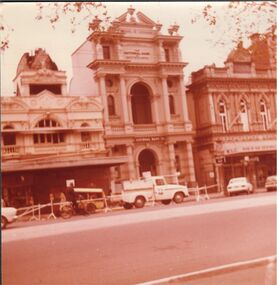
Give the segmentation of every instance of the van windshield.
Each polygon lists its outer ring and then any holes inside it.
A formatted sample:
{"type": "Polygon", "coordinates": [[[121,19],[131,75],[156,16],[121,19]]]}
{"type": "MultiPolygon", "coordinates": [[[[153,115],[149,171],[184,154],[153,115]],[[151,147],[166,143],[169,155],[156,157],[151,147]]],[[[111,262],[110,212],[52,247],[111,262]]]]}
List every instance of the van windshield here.
{"type": "Polygon", "coordinates": [[[156,185],[165,185],[165,183],[164,179],[156,179],[156,185]]]}

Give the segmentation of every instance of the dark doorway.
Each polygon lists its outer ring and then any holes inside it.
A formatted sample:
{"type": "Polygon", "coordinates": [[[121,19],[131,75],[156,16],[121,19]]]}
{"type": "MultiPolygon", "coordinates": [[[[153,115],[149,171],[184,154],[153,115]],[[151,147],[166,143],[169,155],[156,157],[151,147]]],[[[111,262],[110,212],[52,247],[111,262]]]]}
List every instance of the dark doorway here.
{"type": "Polygon", "coordinates": [[[139,166],[140,175],[141,177],[143,172],[150,171],[152,176],[157,175],[156,160],[153,151],[146,149],[140,153],[138,158],[140,167],[139,166]]]}
{"type": "Polygon", "coordinates": [[[135,83],[131,89],[132,99],[131,98],[132,110],[133,120],[134,124],[151,124],[152,122],[151,104],[149,91],[148,90],[145,86],[140,83],[135,83]]]}

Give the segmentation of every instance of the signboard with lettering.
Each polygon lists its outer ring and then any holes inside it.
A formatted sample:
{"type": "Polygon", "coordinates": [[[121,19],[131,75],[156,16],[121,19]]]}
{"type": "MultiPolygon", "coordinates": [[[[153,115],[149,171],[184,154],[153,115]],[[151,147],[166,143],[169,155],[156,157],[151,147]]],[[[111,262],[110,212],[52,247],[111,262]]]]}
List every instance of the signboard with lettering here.
{"type": "Polygon", "coordinates": [[[223,144],[224,154],[226,155],[230,154],[243,153],[251,152],[270,151],[276,151],[276,141],[272,140],[266,140],[262,141],[252,141],[232,142],[227,142],[223,144]]]}
{"type": "Polygon", "coordinates": [[[223,164],[225,161],[225,157],[221,156],[217,156],[219,157],[215,157],[216,164],[223,164]]]}
{"type": "Polygon", "coordinates": [[[137,137],[136,139],[135,137],[135,142],[152,142],[161,141],[165,141],[165,137],[137,137]]]}

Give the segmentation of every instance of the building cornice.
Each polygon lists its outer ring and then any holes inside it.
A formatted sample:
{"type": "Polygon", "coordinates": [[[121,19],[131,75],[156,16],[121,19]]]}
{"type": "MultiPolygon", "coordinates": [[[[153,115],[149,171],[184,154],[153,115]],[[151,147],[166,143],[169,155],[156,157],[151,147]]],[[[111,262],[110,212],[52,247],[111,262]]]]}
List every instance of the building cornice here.
{"type": "Polygon", "coordinates": [[[276,84],[276,78],[270,77],[271,78],[255,77],[244,78],[232,77],[205,77],[193,82],[186,86],[186,87],[190,89],[196,86],[205,85],[206,85],[209,83],[248,83],[248,84],[260,82],[264,83],[265,82],[271,82],[276,84]]]}
{"type": "Polygon", "coordinates": [[[124,66],[130,62],[129,60],[108,60],[96,59],[87,65],[88,68],[93,69],[99,68],[101,66],[116,66],[114,65],[120,66],[124,66]]]}

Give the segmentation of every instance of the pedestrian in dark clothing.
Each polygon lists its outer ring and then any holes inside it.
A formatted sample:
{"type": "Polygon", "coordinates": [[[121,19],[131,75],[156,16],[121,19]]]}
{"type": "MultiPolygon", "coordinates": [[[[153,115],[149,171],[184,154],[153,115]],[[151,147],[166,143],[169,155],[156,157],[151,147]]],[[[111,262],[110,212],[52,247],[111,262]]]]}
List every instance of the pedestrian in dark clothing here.
{"type": "Polygon", "coordinates": [[[72,187],[74,187],[73,183],[69,183],[71,184],[67,187],[66,195],[67,193],[66,197],[67,195],[67,200],[71,201],[74,209],[77,211],[78,207],[78,206],[75,195],[74,188],[72,187]]]}

